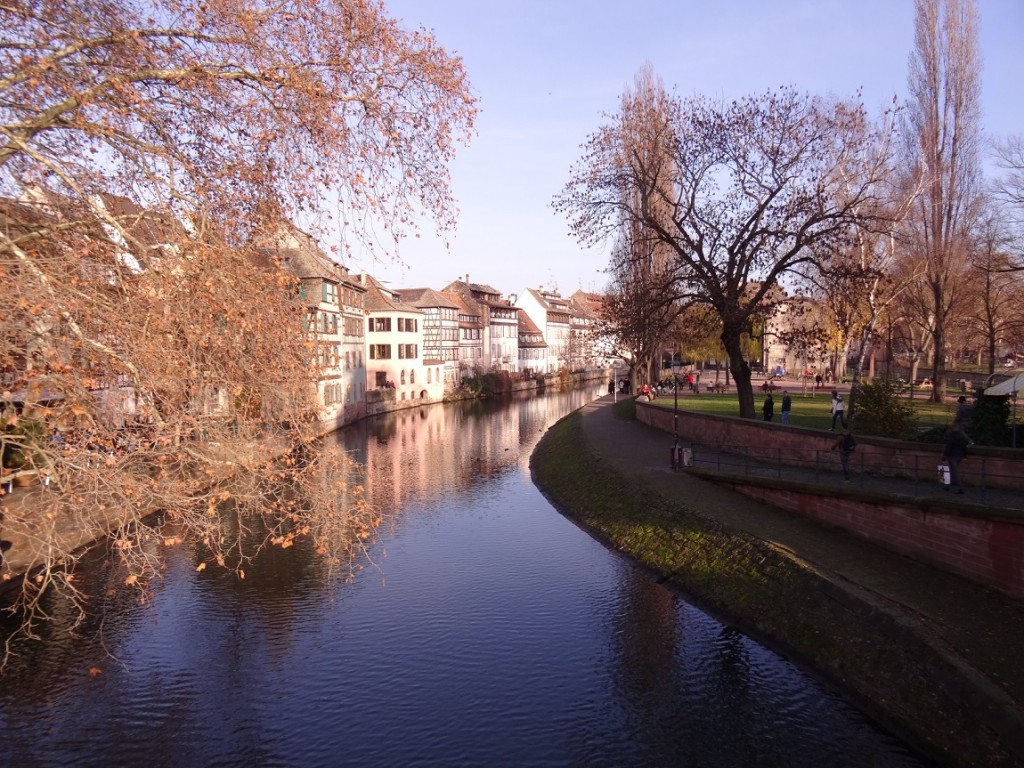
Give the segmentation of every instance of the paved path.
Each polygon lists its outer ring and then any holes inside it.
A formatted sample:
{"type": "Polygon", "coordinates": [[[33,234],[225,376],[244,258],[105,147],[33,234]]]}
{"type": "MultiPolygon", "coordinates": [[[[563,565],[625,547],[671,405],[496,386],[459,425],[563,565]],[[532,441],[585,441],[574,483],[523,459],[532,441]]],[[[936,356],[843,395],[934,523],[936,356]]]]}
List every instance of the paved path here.
{"type": "MultiPolygon", "coordinates": [[[[976,671],[975,682],[1004,707],[1011,720],[1024,721],[1024,604],[954,575],[928,567],[837,530],[746,497],[721,484],[668,468],[672,436],[637,421],[614,418],[612,396],[605,396],[583,408],[583,430],[589,445],[606,461],[637,482],[680,501],[700,515],[767,541],[810,564],[825,579],[870,601],[930,638],[958,661],[976,671]]],[[[1024,744],[1024,729],[1013,738],[1024,744]]],[[[714,448],[698,448],[706,456],[714,448]]],[[[834,483],[835,477],[830,475],[823,482],[834,483]]]]}

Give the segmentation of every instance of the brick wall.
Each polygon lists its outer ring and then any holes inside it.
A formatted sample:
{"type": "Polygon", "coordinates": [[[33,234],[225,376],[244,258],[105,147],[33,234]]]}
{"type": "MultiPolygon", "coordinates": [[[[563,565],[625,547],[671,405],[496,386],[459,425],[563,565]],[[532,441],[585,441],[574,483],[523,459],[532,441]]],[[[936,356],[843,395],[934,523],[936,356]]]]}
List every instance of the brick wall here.
{"type": "Polygon", "coordinates": [[[863,538],[919,561],[994,587],[1018,599],[1024,599],[1024,520],[968,516],[926,501],[897,503],[853,490],[842,489],[823,493],[821,488],[786,487],[769,481],[744,483],[733,478],[729,483],[742,493],[765,502],[847,530],[863,538]]]}
{"type": "MultiPolygon", "coordinates": [[[[730,475],[729,484],[746,495],[837,527],[911,558],[994,587],[1018,599],[1024,599],[1024,517],[958,505],[951,500],[901,499],[849,486],[837,487],[730,475]]],[[[812,465],[821,452],[829,452],[836,435],[816,430],[735,418],[680,412],[678,423],[680,439],[698,445],[712,446],[794,466],[812,465]]],[[[876,438],[858,437],[857,469],[880,475],[909,477],[917,469],[928,483],[935,483],[934,470],[941,455],[941,447],[876,438]]],[[[1024,489],[1024,462],[1004,450],[973,446],[970,458],[981,458],[987,467],[989,487],[1024,489]]],[[[673,409],[637,402],[637,419],[671,434],[674,421],[673,409]]]]}
{"type": "MultiPolygon", "coordinates": [[[[797,467],[811,466],[830,450],[837,436],[825,431],[745,419],[680,411],[678,421],[679,438],[698,445],[716,446],[722,450],[797,467]]],[[[884,476],[916,478],[934,484],[936,467],[941,457],[942,446],[857,435],[856,464],[858,471],[884,476]]],[[[969,460],[964,466],[967,484],[1024,491],[1024,464],[1019,451],[972,445],[969,460]]],[[[673,408],[637,401],[637,418],[648,425],[673,433],[673,408]]]]}

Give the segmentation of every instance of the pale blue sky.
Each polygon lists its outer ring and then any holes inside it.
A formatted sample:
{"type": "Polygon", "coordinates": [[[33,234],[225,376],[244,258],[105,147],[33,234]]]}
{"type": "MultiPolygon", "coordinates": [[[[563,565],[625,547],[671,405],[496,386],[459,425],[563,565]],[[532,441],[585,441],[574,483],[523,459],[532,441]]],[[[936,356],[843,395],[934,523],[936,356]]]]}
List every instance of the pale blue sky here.
{"type": "MultiPolygon", "coordinates": [[[[462,56],[481,107],[473,144],[461,150],[453,168],[453,185],[461,213],[449,254],[431,229],[401,247],[401,263],[349,262],[354,270],[365,269],[395,287],[440,287],[468,273],[472,281],[490,284],[503,293],[520,293],[525,287],[557,287],[565,296],[580,288],[601,291],[606,285],[607,252],[579,247],[569,233],[565,219],[551,210],[551,200],[563,187],[588,135],[602,123],[602,114],[616,111],[620,95],[648,59],[666,86],[682,94],[732,98],[788,84],[808,92],[850,96],[861,88],[866,106],[876,114],[894,97],[905,95],[908,58],[913,42],[913,0],[610,0],[518,0],[504,4],[470,0],[385,0],[389,13],[408,27],[426,26],[448,50],[462,56]]],[[[985,130],[995,135],[1024,134],[1024,0],[980,0],[985,130]]]]}

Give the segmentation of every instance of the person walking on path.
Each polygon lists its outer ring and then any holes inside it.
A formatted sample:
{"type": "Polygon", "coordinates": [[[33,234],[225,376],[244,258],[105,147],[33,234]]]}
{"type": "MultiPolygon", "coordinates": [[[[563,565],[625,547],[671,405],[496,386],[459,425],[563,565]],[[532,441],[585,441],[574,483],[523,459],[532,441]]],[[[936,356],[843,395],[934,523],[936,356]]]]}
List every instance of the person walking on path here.
{"type": "Polygon", "coordinates": [[[944,490],[949,491],[951,485],[957,485],[957,494],[964,494],[964,489],[962,477],[958,467],[967,454],[967,449],[969,441],[959,424],[954,423],[950,430],[950,434],[943,450],[941,461],[948,464],[949,468],[950,481],[949,485],[943,484],[944,490]]]}
{"type": "Polygon", "coordinates": [[[763,420],[766,422],[771,422],[774,414],[774,403],[771,392],[767,392],[762,408],[763,416],[763,420]]]}
{"type": "Polygon", "coordinates": [[[850,477],[849,465],[850,457],[857,444],[855,439],[851,433],[848,426],[844,424],[842,433],[834,443],[832,450],[838,450],[845,482],[850,482],[850,477]]]}
{"type": "Polygon", "coordinates": [[[958,399],[958,404],[953,423],[954,426],[959,426],[967,440],[968,446],[974,444],[967,430],[968,425],[971,420],[973,408],[967,401],[965,396],[961,395],[958,399]]]}
{"type": "Polygon", "coordinates": [[[831,426],[829,431],[835,431],[837,419],[844,429],[848,426],[845,418],[843,397],[836,390],[832,390],[831,411],[832,419],[831,426]]]}
{"type": "Polygon", "coordinates": [[[783,396],[781,406],[781,422],[788,425],[792,402],[788,390],[783,390],[783,396]]]}

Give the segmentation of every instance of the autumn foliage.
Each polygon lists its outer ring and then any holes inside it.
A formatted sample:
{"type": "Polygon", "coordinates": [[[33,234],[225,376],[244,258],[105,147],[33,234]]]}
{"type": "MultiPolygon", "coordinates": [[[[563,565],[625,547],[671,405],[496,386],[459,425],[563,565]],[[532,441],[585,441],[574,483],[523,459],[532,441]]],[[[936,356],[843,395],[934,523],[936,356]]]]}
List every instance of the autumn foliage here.
{"type": "Polygon", "coordinates": [[[268,4],[240,0],[126,2],[31,0],[0,7],[0,298],[4,473],[51,480],[53,493],[38,494],[29,520],[8,509],[4,539],[16,533],[35,547],[41,577],[25,582],[23,604],[31,608],[46,585],[61,585],[72,595],[73,559],[64,558],[58,532],[71,516],[84,528],[116,522],[118,549],[133,581],[153,570],[145,541],[155,539],[146,516],[158,511],[204,541],[217,560],[239,568],[252,551],[235,551],[223,523],[225,507],[262,544],[287,545],[297,533],[319,534],[321,552],[336,559],[349,531],[365,533],[370,520],[334,458],[317,452],[307,431],[317,373],[293,277],[255,248],[263,234],[293,221],[344,251],[355,243],[388,251],[416,229],[412,222],[426,212],[443,231],[454,222],[447,163],[471,132],[476,107],[461,63],[425,32],[402,30],[374,0],[309,0],[268,4]],[[369,223],[391,234],[384,243],[368,235],[369,223]]]}

